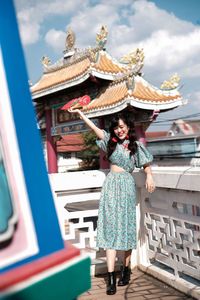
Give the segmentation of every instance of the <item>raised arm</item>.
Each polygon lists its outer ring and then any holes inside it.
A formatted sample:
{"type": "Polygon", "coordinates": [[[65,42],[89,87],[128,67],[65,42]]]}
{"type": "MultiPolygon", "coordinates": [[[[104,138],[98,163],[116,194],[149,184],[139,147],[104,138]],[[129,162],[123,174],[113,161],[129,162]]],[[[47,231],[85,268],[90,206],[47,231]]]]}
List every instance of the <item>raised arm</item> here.
{"type": "Polygon", "coordinates": [[[102,129],[98,128],[89,118],[85,116],[83,112],[78,109],[69,109],[68,111],[71,113],[76,113],[80,116],[80,120],[81,118],[91,130],[93,130],[96,135],[99,139],[103,139],[104,138],[104,134],[102,129]]]}

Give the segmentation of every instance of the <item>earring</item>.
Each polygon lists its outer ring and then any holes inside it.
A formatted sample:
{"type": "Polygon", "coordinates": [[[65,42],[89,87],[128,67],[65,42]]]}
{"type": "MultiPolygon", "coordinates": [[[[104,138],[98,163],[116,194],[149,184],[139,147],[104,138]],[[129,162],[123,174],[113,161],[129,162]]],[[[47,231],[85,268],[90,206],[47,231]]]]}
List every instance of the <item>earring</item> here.
{"type": "Polygon", "coordinates": [[[128,140],[129,139],[129,135],[127,134],[125,138],[126,139],[128,140]]]}

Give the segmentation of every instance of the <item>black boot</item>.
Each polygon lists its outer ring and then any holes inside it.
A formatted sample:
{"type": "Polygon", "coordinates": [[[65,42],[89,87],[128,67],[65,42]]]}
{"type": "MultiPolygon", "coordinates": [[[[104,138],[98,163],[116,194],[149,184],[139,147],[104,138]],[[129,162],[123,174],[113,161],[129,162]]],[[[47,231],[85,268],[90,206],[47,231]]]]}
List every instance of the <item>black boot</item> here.
{"type": "Polygon", "coordinates": [[[130,271],[129,267],[124,267],[122,266],[121,268],[119,281],[118,282],[118,286],[124,286],[128,284],[130,280],[131,269],[130,271]]]}
{"type": "Polygon", "coordinates": [[[107,292],[106,290],[107,295],[114,295],[116,292],[116,276],[115,272],[108,272],[108,277],[107,292]]]}

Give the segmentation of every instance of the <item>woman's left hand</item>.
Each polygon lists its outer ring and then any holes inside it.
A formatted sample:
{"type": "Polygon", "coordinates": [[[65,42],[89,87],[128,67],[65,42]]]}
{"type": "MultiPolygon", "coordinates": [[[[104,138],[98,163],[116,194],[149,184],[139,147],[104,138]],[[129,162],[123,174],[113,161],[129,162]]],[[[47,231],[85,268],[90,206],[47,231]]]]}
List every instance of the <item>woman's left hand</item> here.
{"type": "Polygon", "coordinates": [[[155,185],[152,174],[147,174],[146,183],[146,188],[149,193],[151,193],[155,191],[155,185]]]}

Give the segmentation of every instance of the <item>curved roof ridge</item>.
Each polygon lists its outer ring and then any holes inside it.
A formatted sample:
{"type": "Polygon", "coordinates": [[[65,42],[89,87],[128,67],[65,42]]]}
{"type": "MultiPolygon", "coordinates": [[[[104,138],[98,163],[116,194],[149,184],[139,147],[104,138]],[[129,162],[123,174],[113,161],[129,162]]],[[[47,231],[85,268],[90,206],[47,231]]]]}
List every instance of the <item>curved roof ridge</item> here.
{"type": "Polygon", "coordinates": [[[144,86],[145,86],[152,90],[157,92],[157,93],[162,95],[169,96],[180,95],[180,94],[177,88],[176,88],[169,90],[163,90],[157,87],[150,83],[142,77],[140,76],[135,76],[135,80],[138,81],[142,82],[144,86]]]}

